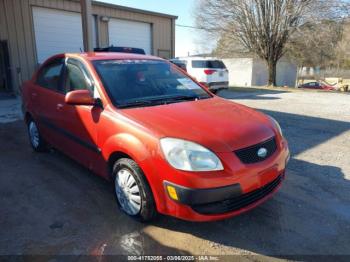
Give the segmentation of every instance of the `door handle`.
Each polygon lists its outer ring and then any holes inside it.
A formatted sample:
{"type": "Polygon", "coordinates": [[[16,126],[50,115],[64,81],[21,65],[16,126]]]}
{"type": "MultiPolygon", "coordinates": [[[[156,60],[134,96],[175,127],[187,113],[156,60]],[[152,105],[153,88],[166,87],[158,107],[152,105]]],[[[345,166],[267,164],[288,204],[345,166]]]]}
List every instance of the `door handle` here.
{"type": "Polygon", "coordinates": [[[33,98],[37,97],[37,93],[31,93],[31,95],[33,98]]]}
{"type": "Polygon", "coordinates": [[[57,104],[56,108],[58,109],[56,110],[61,110],[62,109],[64,105],[60,103],[58,104],[57,104]]]}

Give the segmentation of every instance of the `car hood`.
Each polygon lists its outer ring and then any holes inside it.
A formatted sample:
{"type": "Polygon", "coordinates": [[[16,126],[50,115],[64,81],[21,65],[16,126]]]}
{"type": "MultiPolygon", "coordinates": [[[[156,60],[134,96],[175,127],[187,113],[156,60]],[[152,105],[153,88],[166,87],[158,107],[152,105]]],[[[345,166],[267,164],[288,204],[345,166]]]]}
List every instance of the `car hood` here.
{"type": "Polygon", "coordinates": [[[250,146],[266,140],[275,134],[273,127],[269,119],[263,114],[247,107],[218,97],[194,101],[189,101],[157,106],[127,109],[121,110],[124,115],[147,128],[157,133],[161,137],[172,137],[179,138],[195,142],[204,146],[216,152],[230,152],[237,149],[250,146]]]}

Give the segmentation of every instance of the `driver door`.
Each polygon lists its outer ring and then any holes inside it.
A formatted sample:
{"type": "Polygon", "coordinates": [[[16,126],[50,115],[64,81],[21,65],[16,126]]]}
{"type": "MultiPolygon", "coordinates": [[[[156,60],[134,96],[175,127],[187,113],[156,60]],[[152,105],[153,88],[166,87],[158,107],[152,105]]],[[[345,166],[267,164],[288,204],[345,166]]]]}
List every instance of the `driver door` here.
{"type": "MultiPolygon", "coordinates": [[[[97,133],[99,121],[99,117],[103,109],[98,106],[70,105],[65,103],[61,110],[63,116],[61,124],[64,130],[64,135],[67,142],[64,146],[65,147],[64,151],[76,160],[85,166],[90,169],[96,169],[102,160],[101,151],[97,144],[97,133]]],[[[96,92],[92,78],[87,69],[82,62],[77,59],[67,58],[65,62],[65,67],[63,79],[64,91],[65,94],[71,91],[78,90],[90,90],[92,97],[96,92]]]]}

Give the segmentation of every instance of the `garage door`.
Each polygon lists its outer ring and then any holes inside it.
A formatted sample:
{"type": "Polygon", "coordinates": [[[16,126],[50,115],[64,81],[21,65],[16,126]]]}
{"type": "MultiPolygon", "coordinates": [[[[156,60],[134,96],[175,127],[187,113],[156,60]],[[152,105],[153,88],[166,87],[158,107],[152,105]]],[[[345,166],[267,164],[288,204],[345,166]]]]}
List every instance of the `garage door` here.
{"type": "Polygon", "coordinates": [[[44,62],[49,57],[55,54],[67,52],[79,52],[84,49],[83,44],[83,38],[81,16],[79,13],[37,7],[33,7],[33,15],[34,27],[38,61],[40,63],[44,62]]]}
{"type": "Polygon", "coordinates": [[[149,23],[145,23],[125,20],[117,19],[111,19],[109,22],[109,45],[129,47],[141,48],[145,50],[146,54],[151,54],[151,26],[149,23]]]}

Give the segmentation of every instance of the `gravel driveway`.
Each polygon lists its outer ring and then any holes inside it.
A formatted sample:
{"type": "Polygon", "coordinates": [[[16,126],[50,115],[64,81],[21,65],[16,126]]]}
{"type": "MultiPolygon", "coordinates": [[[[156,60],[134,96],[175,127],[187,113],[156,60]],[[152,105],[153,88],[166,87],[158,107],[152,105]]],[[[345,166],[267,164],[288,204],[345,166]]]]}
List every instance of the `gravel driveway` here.
{"type": "Polygon", "coordinates": [[[270,257],[286,257],[290,255],[350,255],[350,96],[345,94],[314,92],[289,92],[265,90],[258,92],[244,92],[222,91],[221,96],[258,109],[276,118],[280,123],[289,142],[292,155],[286,180],[280,191],[270,200],[261,206],[249,212],[228,220],[209,223],[192,223],[161,216],[158,220],[151,224],[141,224],[133,221],[116,209],[112,188],[107,182],[95,176],[61,154],[57,152],[34,154],[29,147],[22,122],[0,124],[0,254],[96,254],[199,254],[241,254],[245,255],[242,259],[257,260],[249,254],[258,254],[270,257]]]}

